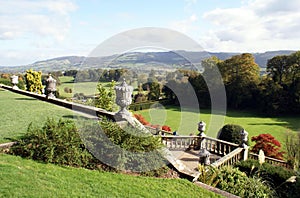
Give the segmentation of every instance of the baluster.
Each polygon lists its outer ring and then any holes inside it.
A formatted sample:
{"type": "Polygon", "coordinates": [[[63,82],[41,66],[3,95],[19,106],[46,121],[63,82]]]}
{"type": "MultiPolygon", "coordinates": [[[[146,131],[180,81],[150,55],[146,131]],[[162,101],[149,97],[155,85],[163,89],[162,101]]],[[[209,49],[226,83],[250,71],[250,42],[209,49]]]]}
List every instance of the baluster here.
{"type": "Polygon", "coordinates": [[[180,148],[184,148],[184,147],[183,143],[184,139],[180,139],[180,148]]]}

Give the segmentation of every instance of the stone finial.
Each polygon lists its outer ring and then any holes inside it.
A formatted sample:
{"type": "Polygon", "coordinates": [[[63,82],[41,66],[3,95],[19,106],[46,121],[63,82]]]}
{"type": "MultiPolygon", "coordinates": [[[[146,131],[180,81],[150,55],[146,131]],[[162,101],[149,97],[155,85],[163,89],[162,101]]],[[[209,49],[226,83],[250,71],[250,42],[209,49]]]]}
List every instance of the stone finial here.
{"type": "Polygon", "coordinates": [[[206,130],[206,123],[204,121],[200,121],[198,124],[198,131],[200,132],[199,135],[201,137],[205,137],[204,131],[206,130]]]}

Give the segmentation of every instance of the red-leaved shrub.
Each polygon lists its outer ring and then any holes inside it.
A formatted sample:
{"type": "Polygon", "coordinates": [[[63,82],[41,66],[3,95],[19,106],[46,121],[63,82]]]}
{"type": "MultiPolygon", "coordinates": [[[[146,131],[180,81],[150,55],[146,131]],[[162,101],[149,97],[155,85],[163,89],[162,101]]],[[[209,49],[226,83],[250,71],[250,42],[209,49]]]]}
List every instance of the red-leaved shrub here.
{"type": "Polygon", "coordinates": [[[279,141],[274,138],[271,134],[261,134],[257,136],[254,136],[250,139],[255,142],[257,142],[256,143],[251,150],[253,152],[258,154],[260,149],[264,151],[265,156],[266,156],[282,160],[284,152],[280,151],[281,147],[281,145],[279,141]]]}
{"type": "Polygon", "coordinates": [[[162,130],[169,131],[171,132],[171,128],[169,126],[165,125],[163,127],[162,125],[162,130]]]}
{"type": "Polygon", "coordinates": [[[140,122],[144,125],[150,125],[150,123],[140,114],[134,114],[134,117],[140,122]]]}

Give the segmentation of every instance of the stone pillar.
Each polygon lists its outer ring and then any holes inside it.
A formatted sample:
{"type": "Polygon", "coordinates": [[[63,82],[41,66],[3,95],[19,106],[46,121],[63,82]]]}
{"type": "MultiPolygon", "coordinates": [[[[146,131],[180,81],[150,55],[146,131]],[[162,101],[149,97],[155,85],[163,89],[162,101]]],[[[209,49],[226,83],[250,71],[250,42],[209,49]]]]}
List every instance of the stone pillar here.
{"type": "Polygon", "coordinates": [[[117,121],[124,120],[130,121],[132,119],[132,115],[131,114],[127,109],[129,105],[130,105],[132,101],[132,97],[133,87],[128,85],[127,84],[124,78],[123,81],[120,85],[119,85],[115,87],[116,95],[116,104],[121,107],[120,108],[119,112],[116,113],[115,117],[117,121]]]}
{"type": "Polygon", "coordinates": [[[248,154],[249,146],[247,145],[248,139],[248,132],[243,129],[240,134],[241,139],[241,143],[240,145],[243,149],[244,147],[243,158],[244,161],[248,159],[248,154]]]}
{"type": "Polygon", "coordinates": [[[46,82],[46,94],[47,96],[45,97],[50,98],[55,98],[55,95],[54,94],[56,90],[56,80],[53,78],[52,78],[51,74],[49,74],[47,79],[46,82]]]}
{"type": "Polygon", "coordinates": [[[18,81],[18,76],[14,75],[13,75],[9,78],[11,78],[11,82],[13,85],[13,87],[11,88],[16,89],[20,89],[17,87],[18,81]]]}

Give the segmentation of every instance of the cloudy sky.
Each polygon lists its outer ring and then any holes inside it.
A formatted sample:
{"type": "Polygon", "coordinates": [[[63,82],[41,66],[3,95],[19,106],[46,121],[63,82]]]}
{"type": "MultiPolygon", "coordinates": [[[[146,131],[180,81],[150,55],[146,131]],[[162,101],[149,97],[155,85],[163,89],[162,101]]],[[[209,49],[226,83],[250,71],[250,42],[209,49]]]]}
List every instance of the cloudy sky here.
{"type": "Polygon", "coordinates": [[[300,0],[285,1],[281,0],[211,0],[207,1],[195,0],[146,0],[142,1],[130,0],[0,0],[0,65],[4,66],[29,64],[37,61],[61,56],[74,55],[86,56],[99,44],[118,33],[136,28],[149,27],[155,27],[168,28],[182,33],[195,40],[207,51],[222,52],[261,52],[273,50],[299,50],[300,40],[300,0]]]}

